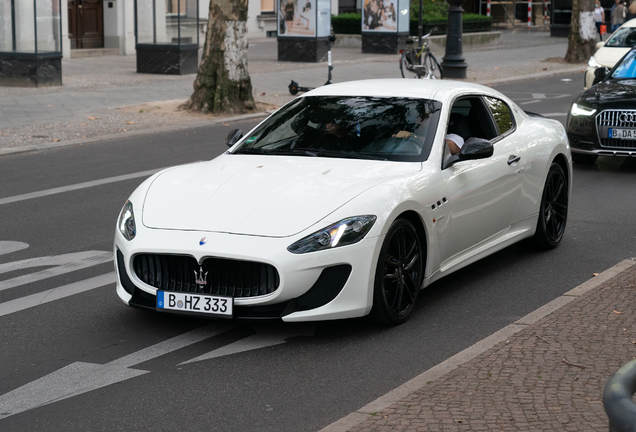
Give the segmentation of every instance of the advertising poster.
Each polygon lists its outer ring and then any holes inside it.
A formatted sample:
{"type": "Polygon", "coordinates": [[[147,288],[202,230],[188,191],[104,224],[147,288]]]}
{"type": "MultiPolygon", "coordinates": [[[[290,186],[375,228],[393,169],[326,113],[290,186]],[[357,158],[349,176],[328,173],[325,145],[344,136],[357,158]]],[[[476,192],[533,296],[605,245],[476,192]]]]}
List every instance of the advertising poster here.
{"type": "Polygon", "coordinates": [[[398,17],[397,12],[398,9],[397,4],[398,0],[363,0],[362,17],[362,30],[365,31],[392,32],[397,32],[398,17]]]}
{"type": "Polygon", "coordinates": [[[316,37],[316,0],[280,0],[279,6],[278,27],[278,36],[303,37],[316,37]]]}

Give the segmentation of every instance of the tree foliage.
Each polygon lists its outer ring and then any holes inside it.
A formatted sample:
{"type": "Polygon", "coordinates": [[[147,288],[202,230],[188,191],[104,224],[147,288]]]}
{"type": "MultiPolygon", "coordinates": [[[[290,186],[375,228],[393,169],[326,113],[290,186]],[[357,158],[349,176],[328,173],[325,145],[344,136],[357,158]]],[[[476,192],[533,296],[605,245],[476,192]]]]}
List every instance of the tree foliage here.
{"type": "Polygon", "coordinates": [[[199,111],[217,113],[241,113],[255,109],[255,105],[252,93],[252,87],[247,65],[247,50],[248,46],[246,25],[248,6],[247,0],[211,0],[210,5],[208,23],[202,58],[194,85],[194,91],[189,100],[184,104],[184,108],[199,111]]]}

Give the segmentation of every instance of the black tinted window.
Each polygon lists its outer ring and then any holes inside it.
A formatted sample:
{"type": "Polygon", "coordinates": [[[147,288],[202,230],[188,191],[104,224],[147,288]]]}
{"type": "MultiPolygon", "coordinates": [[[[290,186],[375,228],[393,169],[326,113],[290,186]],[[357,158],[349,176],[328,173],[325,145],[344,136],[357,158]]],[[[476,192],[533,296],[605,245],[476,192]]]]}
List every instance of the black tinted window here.
{"type": "Polygon", "coordinates": [[[314,97],[302,97],[283,108],[269,118],[245,140],[235,153],[290,154],[303,156],[360,157],[407,161],[423,161],[428,157],[437,125],[441,103],[437,101],[405,98],[355,97],[314,97]]]}
{"type": "Polygon", "coordinates": [[[500,135],[504,134],[510,130],[514,127],[513,121],[513,117],[509,107],[506,103],[498,99],[490,97],[484,97],[485,100],[494,118],[496,123],[499,130],[500,135]]]}

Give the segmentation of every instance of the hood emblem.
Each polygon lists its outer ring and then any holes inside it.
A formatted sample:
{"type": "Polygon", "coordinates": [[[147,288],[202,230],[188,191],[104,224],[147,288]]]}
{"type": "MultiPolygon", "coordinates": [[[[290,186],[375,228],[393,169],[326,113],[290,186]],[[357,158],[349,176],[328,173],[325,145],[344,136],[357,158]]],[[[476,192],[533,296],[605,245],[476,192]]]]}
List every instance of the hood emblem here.
{"type": "Polygon", "coordinates": [[[203,237],[199,242],[199,245],[203,245],[207,243],[207,237],[203,237]]]}
{"type": "Polygon", "coordinates": [[[198,273],[195,269],[194,271],[195,275],[195,282],[197,286],[203,288],[207,283],[207,276],[208,272],[203,273],[203,270],[201,265],[198,273]]]}
{"type": "Polygon", "coordinates": [[[621,122],[630,123],[632,123],[636,121],[636,113],[622,113],[619,118],[621,122]]]}

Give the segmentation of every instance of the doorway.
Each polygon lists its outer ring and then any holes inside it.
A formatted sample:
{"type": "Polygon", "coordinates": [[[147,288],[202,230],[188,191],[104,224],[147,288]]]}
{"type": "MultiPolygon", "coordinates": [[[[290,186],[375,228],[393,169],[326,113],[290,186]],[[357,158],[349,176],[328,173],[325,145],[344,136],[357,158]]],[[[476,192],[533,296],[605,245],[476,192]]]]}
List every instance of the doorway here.
{"type": "Polygon", "coordinates": [[[104,44],[103,17],[103,0],[68,0],[68,9],[69,37],[72,49],[103,48],[104,44]]]}

